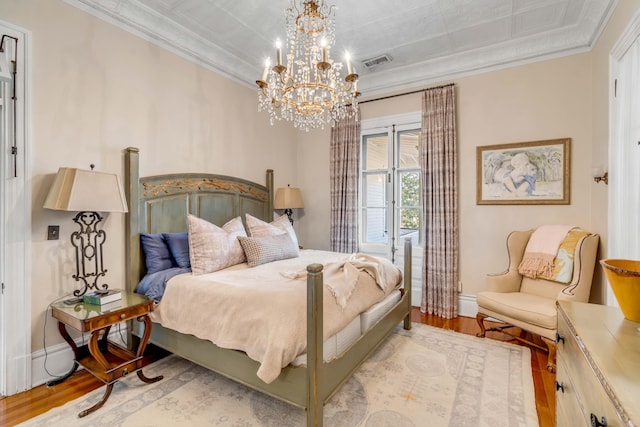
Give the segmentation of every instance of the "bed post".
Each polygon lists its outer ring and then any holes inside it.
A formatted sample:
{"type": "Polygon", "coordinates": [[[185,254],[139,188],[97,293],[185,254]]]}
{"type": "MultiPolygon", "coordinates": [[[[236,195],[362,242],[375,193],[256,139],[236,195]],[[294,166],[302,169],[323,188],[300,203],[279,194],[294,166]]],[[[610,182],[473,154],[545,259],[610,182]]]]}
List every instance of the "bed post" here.
{"type": "Polygon", "coordinates": [[[266,206],[265,219],[268,219],[269,222],[273,220],[273,215],[274,207],[273,209],[274,199],[274,173],[273,169],[267,169],[266,174],[266,184],[268,195],[266,206]]]}
{"type": "Polygon", "coordinates": [[[126,273],[125,286],[127,291],[133,292],[139,280],[140,264],[140,250],[138,234],[139,228],[139,214],[138,210],[140,205],[139,174],[139,149],[134,147],[127,147],[125,154],[125,190],[128,207],[128,211],[125,217],[125,265],[126,273]]]}
{"type": "Polygon", "coordinates": [[[407,298],[408,312],[407,316],[404,319],[404,330],[411,330],[411,308],[412,286],[412,248],[411,237],[406,237],[404,244],[404,271],[403,276],[404,284],[405,298],[407,298]]]}
{"type": "Polygon", "coordinates": [[[307,427],[321,427],[323,424],[323,399],[321,395],[322,388],[320,382],[323,377],[322,369],[324,360],[323,359],[323,285],[322,264],[312,264],[307,267],[307,390],[307,427]]]}

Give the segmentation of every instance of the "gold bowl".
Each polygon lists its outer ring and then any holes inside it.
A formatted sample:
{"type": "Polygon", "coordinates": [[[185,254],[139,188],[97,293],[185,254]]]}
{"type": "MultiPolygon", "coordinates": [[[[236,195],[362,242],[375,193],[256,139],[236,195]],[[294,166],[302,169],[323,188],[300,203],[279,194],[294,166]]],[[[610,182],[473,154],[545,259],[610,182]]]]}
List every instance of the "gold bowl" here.
{"type": "Polygon", "coordinates": [[[635,260],[615,259],[605,259],[600,261],[606,275],[608,281],[615,295],[624,316],[629,320],[636,322],[640,322],[640,261],[635,260]]]}

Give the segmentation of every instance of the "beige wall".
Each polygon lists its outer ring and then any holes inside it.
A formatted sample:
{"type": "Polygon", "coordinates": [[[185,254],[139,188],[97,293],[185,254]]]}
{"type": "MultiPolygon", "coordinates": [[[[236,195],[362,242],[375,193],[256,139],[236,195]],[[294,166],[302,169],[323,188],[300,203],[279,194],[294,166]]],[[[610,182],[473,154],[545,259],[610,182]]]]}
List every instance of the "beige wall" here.
{"type": "Polygon", "coordinates": [[[330,166],[329,161],[329,146],[331,133],[329,129],[321,130],[317,129],[308,133],[298,132],[297,152],[298,180],[296,186],[302,190],[305,207],[303,210],[297,210],[294,214],[299,220],[294,224],[300,245],[308,248],[330,250],[329,226],[330,218],[329,194],[330,190],[329,177],[330,166]]]}
{"type": "MultiPolygon", "coordinates": [[[[639,0],[621,0],[596,46],[591,52],[453,80],[457,87],[458,116],[460,223],[460,276],[464,293],[473,295],[484,289],[485,273],[501,272],[507,265],[505,238],[511,230],[532,228],[544,223],[565,223],[579,225],[600,234],[602,243],[600,255],[606,254],[607,222],[607,194],[610,188],[602,184],[596,185],[591,177],[591,167],[607,163],[608,135],[608,57],[611,47],[640,5],[639,0]],[[475,204],[476,180],[476,146],[549,139],[572,137],[571,182],[571,205],[479,206],[475,204]]],[[[300,136],[298,158],[298,173],[305,194],[314,194],[314,210],[300,219],[301,241],[316,247],[329,248],[329,190],[328,163],[329,131],[300,136]]],[[[409,95],[388,100],[362,104],[362,118],[366,119],[421,110],[420,95],[409,95]]],[[[606,282],[597,266],[591,301],[604,303],[606,282]]]]}
{"type": "MultiPolygon", "coordinates": [[[[484,275],[488,272],[499,272],[507,266],[505,239],[510,230],[527,229],[549,222],[572,223],[591,229],[589,190],[593,183],[589,176],[591,165],[591,128],[584,124],[589,122],[591,113],[591,88],[590,55],[584,54],[474,76],[456,79],[458,112],[460,240],[460,276],[465,294],[474,294],[484,288],[484,275]],[[476,146],[559,138],[572,137],[572,204],[559,206],[538,205],[520,206],[476,206],[476,146]]],[[[415,94],[361,105],[363,119],[421,110],[421,94],[415,94]]],[[[311,234],[306,237],[311,241],[321,241],[328,232],[328,201],[318,206],[325,206],[323,228],[316,219],[312,228],[302,227],[311,234]]],[[[313,167],[316,172],[321,167],[313,161],[319,157],[318,141],[300,141],[314,153],[299,163],[305,170],[313,167]]],[[[322,182],[322,188],[328,188],[328,178],[322,182]]],[[[328,150],[326,140],[323,147],[328,150]]]]}
{"type": "Polygon", "coordinates": [[[508,263],[505,244],[509,231],[528,229],[547,223],[572,224],[592,230],[590,210],[590,193],[593,182],[590,177],[591,163],[591,129],[584,125],[589,122],[592,107],[590,54],[583,54],[461,79],[458,83],[458,121],[460,158],[460,276],[465,294],[474,294],[484,289],[484,274],[502,272],[508,263]],[[571,203],[567,205],[518,205],[514,206],[492,205],[476,205],[476,147],[484,145],[560,138],[571,137],[571,203]]]}
{"type": "MultiPolygon", "coordinates": [[[[271,127],[266,114],[257,112],[255,89],[242,86],[64,3],[60,0],[3,0],[1,19],[31,31],[33,44],[32,65],[32,189],[33,193],[32,246],[32,317],[32,350],[42,349],[43,328],[47,304],[75,289],[71,276],[74,263],[68,237],[74,229],[73,213],[44,210],[42,206],[58,166],[88,168],[92,162],[100,170],[123,173],[123,149],[130,146],[140,147],[141,175],[148,175],[189,170],[233,175],[263,183],[267,167],[275,169],[276,187],[295,180],[295,133],[286,123],[271,127]],[[46,229],[48,224],[59,224],[62,238],[57,241],[46,241],[46,229]]],[[[108,269],[107,282],[113,287],[121,287],[124,276],[124,214],[106,214],[104,228],[107,234],[105,264],[108,269]]],[[[49,319],[46,332],[47,346],[60,341],[54,322],[49,319]]]]}

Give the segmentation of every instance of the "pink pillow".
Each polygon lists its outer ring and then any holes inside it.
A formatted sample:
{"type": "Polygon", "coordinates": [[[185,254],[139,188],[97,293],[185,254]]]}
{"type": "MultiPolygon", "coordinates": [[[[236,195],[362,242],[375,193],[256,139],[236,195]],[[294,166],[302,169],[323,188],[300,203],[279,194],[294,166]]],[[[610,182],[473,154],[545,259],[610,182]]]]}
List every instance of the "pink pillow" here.
{"type": "Polygon", "coordinates": [[[260,237],[275,236],[281,234],[288,233],[295,246],[298,247],[298,240],[294,230],[286,215],[282,215],[270,223],[261,220],[247,213],[245,214],[249,237],[260,237]]]}
{"type": "Polygon", "coordinates": [[[246,237],[246,232],[239,216],[225,223],[221,228],[205,220],[189,214],[187,218],[189,227],[189,250],[192,273],[197,275],[214,272],[246,261],[245,253],[238,240],[239,236],[246,237]]]}

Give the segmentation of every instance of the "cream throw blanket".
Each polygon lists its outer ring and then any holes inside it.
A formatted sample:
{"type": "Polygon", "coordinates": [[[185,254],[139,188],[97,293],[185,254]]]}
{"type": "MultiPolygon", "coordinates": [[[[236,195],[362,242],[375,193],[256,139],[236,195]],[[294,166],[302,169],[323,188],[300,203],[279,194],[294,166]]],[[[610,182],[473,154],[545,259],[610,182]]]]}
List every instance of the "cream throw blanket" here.
{"type": "MultiPolygon", "coordinates": [[[[354,253],[348,259],[338,262],[331,262],[323,266],[323,281],[336,299],[336,301],[341,308],[345,308],[355,288],[360,272],[364,272],[371,276],[383,291],[387,291],[388,283],[392,283],[394,287],[397,274],[397,268],[388,260],[361,253],[354,253]]],[[[307,274],[306,269],[296,272],[281,272],[281,276],[292,279],[306,279],[307,274]]]]}
{"type": "MultiPolygon", "coordinates": [[[[229,348],[243,351],[251,358],[261,364],[256,375],[265,382],[270,384],[280,373],[281,369],[293,361],[297,356],[306,352],[307,333],[306,328],[306,300],[307,290],[306,281],[283,277],[281,272],[297,272],[305,270],[307,265],[314,263],[330,266],[344,265],[351,255],[323,251],[301,250],[299,258],[277,261],[251,268],[244,263],[216,272],[202,275],[182,274],[169,280],[162,300],[151,314],[152,320],[176,331],[210,341],[222,348],[229,348]]],[[[341,330],[361,313],[382,300],[394,289],[400,285],[402,277],[400,271],[393,265],[376,272],[372,261],[359,256],[351,265],[363,265],[362,270],[358,270],[357,279],[351,290],[355,272],[348,267],[348,284],[337,292],[342,295],[350,294],[346,306],[340,307],[329,286],[325,286],[323,295],[324,313],[323,336],[324,340],[341,330]],[[371,274],[376,275],[382,280],[383,285],[378,285],[371,274]]],[[[322,275],[338,289],[344,286],[331,273],[332,267],[322,275]]]]}
{"type": "Polygon", "coordinates": [[[527,244],[523,258],[518,268],[519,273],[527,277],[536,278],[540,276],[552,277],[554,270],[554,262],[560,246],[569,231],[576,227],[567,225],[544,225],[537,228],[532,234],[527,244]]]}

